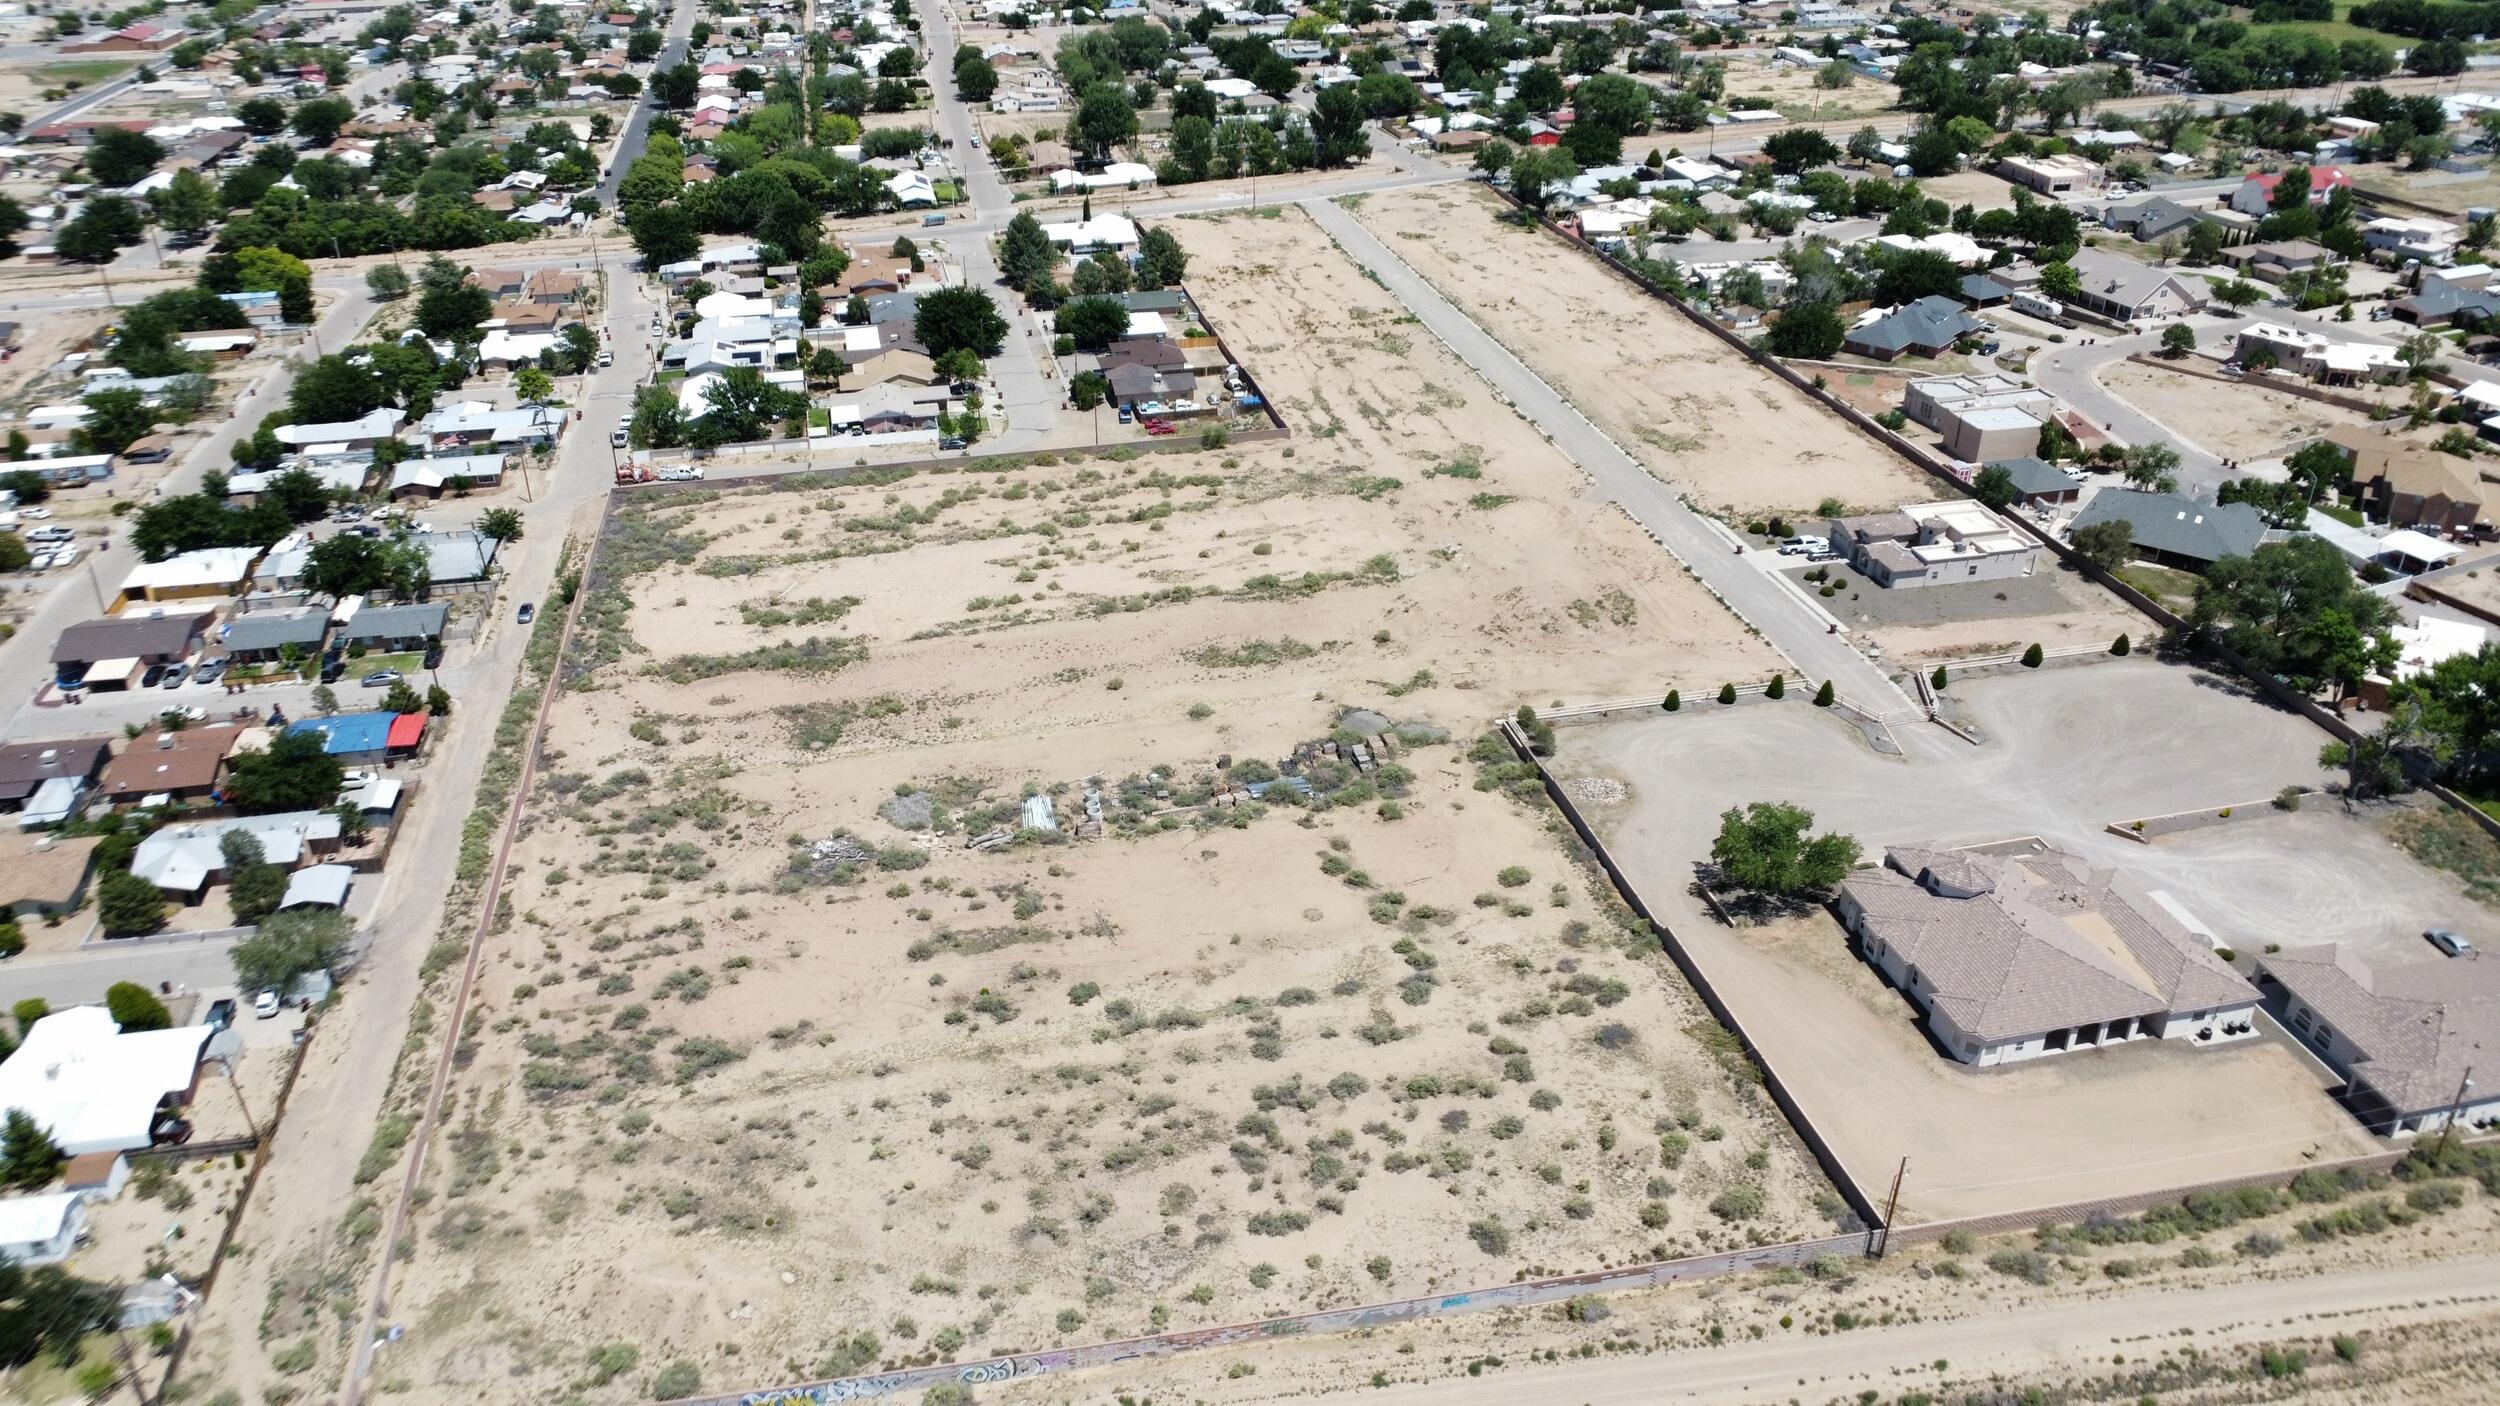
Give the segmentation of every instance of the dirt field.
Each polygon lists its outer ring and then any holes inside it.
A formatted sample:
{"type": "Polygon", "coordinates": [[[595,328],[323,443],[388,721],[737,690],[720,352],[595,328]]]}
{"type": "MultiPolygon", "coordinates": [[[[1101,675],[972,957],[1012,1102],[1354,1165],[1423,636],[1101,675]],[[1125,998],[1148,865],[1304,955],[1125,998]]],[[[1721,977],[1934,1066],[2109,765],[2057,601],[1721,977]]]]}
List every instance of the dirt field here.
{"type": "Polygon", "coordinates": [[[2248,383],[2232,386],[2132,361],[2111,364],[2096,374],[2098,382],[2183,439],[2216,456],[2236,460],[2274,458],[2334,427],[2369,423],[2368,417],[2355,411],[2248,383]]]}
{"type": "Polygon", "coordinates": [[[1795,122],[1822,122],[1887,112],[1899,94],[1894,85],[1857,74],[1849,86],[1834,90],[1817,87],[1815,70],[1738,56],[1728,56],[1721,60],[1726,63],[1724,107],[1729,109],[1774,108],[1795,122]]]}
{"type": "Polygon", "coordinates": [[[1932,484],[1796,393],[1736,357],[1723,343],[1555,240],[1496,219],[1495,198],[1470,188],[1368,194],[1355,211],[1441,293],[1474,317],[1659,475],[1686,488],[1704,506],[1736,512],[1808,512],[1830,497],[1856,510],[1934,497],[1932,484]]]}
{"type": "Polygon", "coordinates": [[[1930,587],[1907,591],[1884,591],[1840,562],[1829,566],[1834,580],[1846,579],[1846,589],[1818,602],[1852,627],[1860,641],[1878,647],[1887,661],[1924,668],[1942,660],[2018,650],[2034,642],[2049,648],[2087,643],[2110,643],[2122,631],[2138,639],[2149,638],[2146,618],[2044,553],[2039,573],[2019,581],[1930,587]]]}
{"type": "MultiPolygon", "coordinates": [[[[1579,502],[1579,474],[1422,338],[1300,218],[1189,223],[1182,239],[1213,276],[1196,288],[1306,434],[1236,452],[644,499],[606,549],[624,577],[593,586],[595,615],[516,859],[511,926],[491,945],[472,1042],[396,1314],[413,1330],[386,1370],[426,1401],[576,1384],[594,1345],[637,1343],[646,1366],[686,1357],[712,1382],[761,1381],[929,1354],[955,1358],[1612,1263],[1828,1228],[1838,1205],[1760,1093],[1728,1071],[1703,1011],[1564,856],[1544,809],[1480,790],[1464,747],[1490,714],[1564,687],[1649,688],[1665,671],[1761,669],[1768,655],[1618,515],[1579,502]],[[1324,757],[1305,769],[1325,808],[1203,807],[1221,759],[1242,784],[1337,723],[1339,704],[1371,705],[1416,727],[1364,781],[1324,757]],[[1052,794],[1063,828],[1083,820],[1085,778],[1099,776],[1109,837],[1068,842],[1020,828],[1025,794],[1052,794]],[[994,828],[1015,841],[990,852],[963,843],[994,828]]],[[[272,1314],[273,1347],[311,1330],[320,1305],[286,1301],[272,1314]]]]}

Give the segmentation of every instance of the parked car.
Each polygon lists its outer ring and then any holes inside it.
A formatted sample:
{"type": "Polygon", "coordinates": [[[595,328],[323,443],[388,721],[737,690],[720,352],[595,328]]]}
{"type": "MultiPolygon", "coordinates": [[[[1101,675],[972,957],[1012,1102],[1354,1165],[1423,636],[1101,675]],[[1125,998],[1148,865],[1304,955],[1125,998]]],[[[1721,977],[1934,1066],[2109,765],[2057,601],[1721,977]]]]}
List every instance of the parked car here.
{"type": "Polygon", "coordinates": [[[45,552],[33,554],[30,558],[26,569],[30,572],[40,572],[49,568],[54,565],[56,558],[54,553],[45,552]]]}
{"type": "Polygon", "coordinates": [[[274,989],[264,989],[253,998],[253,1007],[257,1017],[261,1019],[275,1018],[282,1010],[282,1003],[278,992],[274,989]]]}
{"type": "Polygon", "coordinates": [[[611,444],[613,448],[624,448],[628,446],[629,434],[628,427],[621,425],[613,430],[611,436],[611,444]]]}
{"type": "Polygon", "coordinates": [[[947,220],[946,215],[933,213],[924,215],[921,220],[921,226],[926,227],[934,227],[943,226],[947,220]]]}
{"type": "Polygon", "coordinates": [[[189,676],[190,670],[188,663],[176,662],[166,667],[161,687],[168,689],[178,688],[189,676]]]}
{"type": "Polygon", "coordinates": [[[238,1002],[232,998],[220,998],[209,1007],[203,1023],[214,1030],[224,1030],[231,1026],[238,1012],[238,1002]]]}
{"type": "Polygon", "coordinates": [[[535,607],[533,602],[524,602],[518,607],[517,620],[519,624],[526,625],[531,624],[535,617],[535,607]]]}
{"type": "Polygon", "coordinates": [[[141,686],[147,688],[152,688],[160,685],[166,671],[166,666],[162,664],[150,665],[143,675],[141,686]]]}
{"type": "Polygon", "coordinates": [[[1127,424],[1132,423],[1135,417],[1135,411],[1131,405],[1124,403],[1119,408],[1117,418],[1119,424],[1127,424]]]}
{"type": "Polygon", "coordinates": [[[938,446],[941,450],[948,451],[962,450],[968,447],[968,441],[958,436],[948,436],[940,439],[938,446]]]}
{"type": "Polygon", "coordinates": [[[978,388],[973,381],[957,381],[950,384],[950,393],[957,396],[964,396],[970,394],[978,388]]]}
{"type": "Polygon", "coordinates": [[[195,683],[208,684],[217,681],[227,669],[228,661],[225,657],[220,656],[205,661],[194,671],[193,678],[195,683]]]}
{"type": "Polygon", "coordinates": [[[1151,436],[1166,436],[1175,433],[1175,428],[1167,421],[1159,419],[1153,419],[1145,422],[1144,427],[1146,433],[1151,436]]]}
{"type": "Polygon", "coordinates": [[[50,519],[53,515],[52,510],[44,507],[37,506],[18,509],[18,516],[23,519],[40,521],[50,519]]]}
{"type": "Polygon", "coordinates": [[[324,658],[319,671],[319,681],[324,684],[334,683],[343,677],[346,667],[346,662],[343,657],[324,658]]]}
{"type": "Polygon", "coordinates": [[[159,716],[163,719],[179,719],[187,723],[205,722],[207,718],[206,710],[197,706],[176,705],[161,710],[159,716]]]}
{"type": "Polygon", "coordinates": [[[601,368],[606,368],[613,365],[613,354],[611,350],[604,348],[599,352],[596,365],[601,368]]]}
{"type": "Polygon", "coordinates": [[[423,666],[429,670],[439,668],[444,656],[444,650],[442,644],[436,643],[428,647],[423,656],[423,666]]]}
{"type": "Polygon", "coordinates": [[[381,669],[368,673],[360,679],[360,686],[368,688],[387,687],[402,681],[403,676],[399,670],[381,669]]]}
{"type": "Polygon", "coordinates": [[[30,542],[58,543],[71,541],[75,535],[73,530],[65,526],[50,525],[33,529],[24,534],[26,540],[30,542]]]}
{"type": "Polygon", "coordinates": [[[2475,949],[2470,942],[2452,931],[2441,929],[2432,929],[2425,932],[2426,939],[2451,957],[2464,957],[2474,955],[2475,949]]]}

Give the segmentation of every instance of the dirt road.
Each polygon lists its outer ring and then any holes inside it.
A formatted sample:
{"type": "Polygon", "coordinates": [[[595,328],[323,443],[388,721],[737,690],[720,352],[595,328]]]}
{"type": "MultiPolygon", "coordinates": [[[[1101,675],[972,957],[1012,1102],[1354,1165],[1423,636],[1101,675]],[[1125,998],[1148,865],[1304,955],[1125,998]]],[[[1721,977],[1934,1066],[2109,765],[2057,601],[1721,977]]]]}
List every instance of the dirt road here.
{"type": "Polygon", "coordinates": [[[1934,1390],[1937,1377],[1961,1382],[2085,1367],[2122,1343],[2129,1358],[2147,1355],[2134,1341],[2159,1337],[2184,1346],[2187,1334],[2206,1352],[2372,1327],[2488,1320],[2500,1315],[2500,1256],[2339,1276],[2218,1283],[2211,1287],[2091,1301],[2041,1304],[1985,1317],[1824,1336],[1798,1336],[1614,1360],[1586,1360],[1538,1369],[1532,1384],[1507,1371],[1396,1386],[1364,1394],[1376,1406],[1507,1406],[1531,1385],[1538,1399],[1592,1406],[1641,1406],[1662,1400],[1735,1401],[1768,1396],[1830,1400],[1872,1385],[1889,1395],[1913,1389],[1934,1390]]]}

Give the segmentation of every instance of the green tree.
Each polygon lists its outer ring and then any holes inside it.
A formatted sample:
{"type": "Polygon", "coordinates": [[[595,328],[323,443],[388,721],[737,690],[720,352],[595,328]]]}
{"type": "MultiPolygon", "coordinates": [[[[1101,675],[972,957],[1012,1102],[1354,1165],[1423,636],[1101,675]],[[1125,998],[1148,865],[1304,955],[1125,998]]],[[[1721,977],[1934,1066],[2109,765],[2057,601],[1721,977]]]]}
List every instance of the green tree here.
{"type": "Polygon", "coordinates": [[[987,291],[965,287],[947,287],[925,294],[915,302],[914,333],[934,358],[962,346],[985,356],[995,353],[1007,330],[1007,323],[987,291]]]}
{"type": "Polygon", "coordinates": [[[1156,226],[1140,230],[1138,286],[1145,289],[1160,289],[1179,285],[1186,274],[1188,259],[1177,238],[1166,227],[1156,226]]]}
{"type": "Polygon", "coordinates": [[[638,212],[632,220],[630,235],[647,271],[655,271],[665,265],[693,259],[702,250],[700,229],[691,215],[681,205],[660,204],[638,212]]]}
{"type": "Polygon", "coordinates": [[[355,118],[354,108],[345,100],[336,98],[318,98],[299,105],[290,118],[290,125],[297,135],[311,145],[326,146],[334,141],[340,129],[355,118]]]}
{"type": "Polygon", "coordinates": [[[2120,470],[2129,484],[2151,491],[2164,492],[2174,491],[2176,483],[2175,473],[2180,461],[2179,451],[2167,444],[2154,443],[2129,446],[2125,451],[2120,470]]]}
{"type": "Polygon", "coordinates": [[[96,130],[84,158],[90,174],[98,184],[116,188],[132,185],[152,172],[165,155],[161,144],[144,134],[108,125],[96,130]]]}
{"type": "Polygon", "coordinates": [[[404,679],[390,684],[382,703],[382,710],[397,714],[411,714],[423,712],[425,708],[423,700],[404,679]]]}
{"type": "Polygon", "coordinates": [[[30,1191],[41,1189],[55,1179],[66,1156],[42,1126],[22,1109],[10,1109],[0,1130],[0,1182],[15,1190],[30,1191]]]}
{"type": "Polygon", "coordinates": [[[1973,496],[1987,507],[2001,511],[2011,506],[2019,493],[2009,470],[2000,464],[1990,464],[1982,469],[1973,481],[1973,496]]]}
{"type": "Polygon", "coordinates": [[[2195,351],[2197,340],[2194,330],[2185,323],[2173,323],[2164,329],[2160,339],[2160,344],[2164,354],[2175,359],[2195,351]]]}
{"type": "Polygon", "coordinates": [[[1125,302],[1113,297],[1079,297],[1057,309],[1055,324],[1058,333],[1073,338],[1078,348],[1087,351],[1099,351],[1126,333],[1129,323],[1129,313],[1125,302]]]}
{"type": "Polygon", "coordinates": [[[284,992],[299,975],[333,969],[345,954],[353,930],[345,915],[333,909],[300,908],[271,914],[254,934],[228,949],[238,987],[247,992],[270,990],[284,992]]]}
{"type": "Polygon", "coordinates": [[[409,276],[398,264],[380,264],[368,269],[365,279],[369,292],[378,301],[395,301],[408,295],[412,286],[409,276]]]}
{"type": "Polygon", "coordinates": [[[2240,279],[2229,279],[2212,286],[2212,293],[2215,299],[2222,302],[2236,310],[2247,308],[2267,299],[2266,291],[2258,285],[2240,279]]]}
{"type": "Polygon", "coordinates": [[[1828,359],[1839,351],[1846,337],[1846,328],[1831,302],[1817,300],[1795,304],[1784,311],[1765,333],[1764,344],[1774,355],[1795,359],[1828,359]]]}
{"type": "Polygon", "coordinates": [[[1020,290],[1029,288],[1038,280],[1046,279],[1058,261],[1058,253],[1037,219],[1029,212],[1020,212],[1011,218],[1002,236],[999,254],[1000,267],[1007,284],[1020,290]]]}
{"type": "Polygon", "coordinates": [[[105,1004],[115,1023],[126,1033],[169,1029],[172,1024],[171,1013],[157,997],[145,987],[133,982],[120,982],[109,986],[105,994],[105,1004]]]}
{"type": "Polygon", "coordinates": [[[1745,808],[1725,811],[1710,855],[1724,882],[1745,891],[1777,898],[1799,898],[1822,894],[1837,885],[1858,860],[1861,848],[1853,837],[1831,832],[1808,840],[1805,833],[1815,823],[1812,813],[1801,807],[1778,802],[1756,802],[1745,808]]]}
{"type": "Polygon", "coordinates": [[[154,194],[151,201],[159,223],[168,231],[185,236],[197,237],[213,226],[225,211],[217,188],[195,170],[185,169],[175,173],[168,185],[154,194]]]}
{"type": "Polygon", "coordinates": [[[2070,265],[2062,261],[2056,261],[2041,266],[2039,283],[2043,292],[2062,301],[2071,301],[2079,297],[2082,291],[2080,277],[2070,265]]]}
{"type": "Polygon", "coordinates": [[[422,290],[414,316],[417,327],[434,339],[468,343],[479,339],[483,322],[492,314],[492,299],[484,289],[469,281],[466,269],[437,254],[429,259],[417,279],[422,290]]]}
{"type": "Polygon", "coordinates": [[[2070,543],[2084,559],[2105,570],[2114,570],[2130,559],[2133,553],[2132,524],[2123,520],[2110,520],[2087,525],[2075,530],[2070,543]]]}
{"type": "Polygon", "coordinates": [[[517,395],[525,405],[543,405],[554,396],[553,379],[543,370],[534,366],[524,366],[514,376],[514,384],[517,395]]]}
{"type": "Polygon", "coordinates": [[[998,82],[997,72],[993,65],[976,50],[965,49],[952,72],[959,95],[967,101],[974,103],[987,103],[995,93],[998,82]]]}
{"type": "Polygon", "coordinates": [[[1554,197],[1557,188],[1578,176],[1580,167],[1570,154],[1556,147],[1530,147],[1517,153],[1509,163],[1508,172],[1514,194],[1541,217],[1554,197]]]}
{"type": "Polygon", "coordinates": [[[1072,408],[1082,411],[1090,411],[1110,400],[1111,388],[1109,381],[1100,371],[1089,371],[1077,373],[1069,382],[1072,408]]]}
{"type": "Polygon", "coordinates": [[[145,220],[137,205],[121,196],[101,196],[88,200],[78,215],[54,240],[58,257],[75,263],[104,264],[112,262],[122,249],[137,245],[145,235],[145,220]]]}
{"type": "Polygon", "coordinates": [[[500,543],[520,540],[523,535],[523,521],[519,510],[509,506],[498,506],[487,510],[479,518],[477,530],[484,536],[500,543]]]}
{"type": "Polygon", "coordinates": [[[98,917],[109,936],[134,936],[154,931],[162,924],[166,900],[154,884],[125,870],[114,870],[104,876],[98,887],[98,917]]]}
{"type": "Polygon", "coordinates": [[[1832,164],[1841,157],[1842,151],[1818,131],[1807,127],[1779,132],[1764,141],[1762,151],[1772,160],[1775,170],[1785,175],[1797,175],[1807,170],[1832,164]]]}
{"type": "Polygon", "coordinates": [[[820,383],[838,390],[840,380],[851,368],[839,351],[829,345],[818,345],[808,363],[808,377],[811,382],[820,383]]]}
{"type": "Polygon", "coordinates": [[[1317,164],[1323,168],[1334,168],[1358,160],[1369,149],[1365,132],[1366,114],[1363,99],[1355,85],[1337,84],[1321,89],[1316,97],[1309,125],[1316,148],[1317,164]]]}
{"type": "Polygon", "coordinates": [[[2340,549],[2323,539],[2306,535],[2260,545],[2247,556],[2226,557],[2213,563],[2199,582],[2190,622],[2197,631],[2217,637],[2253,667],[2279,676],[2305,690],[2336,684],[2349,687],[2366,671],[2395,664],[2396,650],[2387,630],[2398,618],[2393,605],[2357,582],[2340,549]]]}
{"type": "Polygon", "coordinates": [[[353,595],[392,593],[412,597],[427,584],[427,558],[422,547],[398,541],[343,534],[317,541],[308,553],[302,573],[306,589],[340,599],[353,595]]]}
{"type": "Polygon", "coordinates": [[[133,389],[109,389],[90,393],[84,400],[86,418],[81,428],[88,443],[98,451],[117,453],[154,430],[158,417],[148,406],[141,392],[133,389]]]}
{"type": "Polygon", "coordinates": [[[1097,163],[1109,160],[1113,148],[1134,138],[1138,130],[1137,115],[1128,89],[1115,82],[1097,82],[1083,89],[1070,133],[1082,151],[1097,163]]]}
{"type": "Polygon", "coordinates": [[[2486,777],[2500,765],[2500,648],[2487,644],[2472,654],[2452,656],[2396,686],[2396,698],[2419,705],[2423,726],[2468,773],[2486,777]]]}
{"type": "Polygon", "coordinates": [[[226,796],[241,814],[268,814],[321,809],[336,801],[344,775],[342,765],[325,751],[323,738],[314,732],[283,732],[260,752],[239,752],[229,759],[226,796]]]}

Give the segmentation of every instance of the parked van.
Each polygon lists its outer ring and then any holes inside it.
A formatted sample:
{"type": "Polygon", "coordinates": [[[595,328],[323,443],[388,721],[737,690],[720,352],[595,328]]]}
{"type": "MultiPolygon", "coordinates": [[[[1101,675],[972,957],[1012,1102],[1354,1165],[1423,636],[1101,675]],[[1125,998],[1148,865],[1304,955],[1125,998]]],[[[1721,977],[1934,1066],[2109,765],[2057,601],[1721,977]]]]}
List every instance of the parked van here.
{"type": "Polygon", "coordinates": [[[936,227],[945,225],[948,219],[944,214],[936,213],[923,215],[920,223],[924,227],[936,227]]]}

